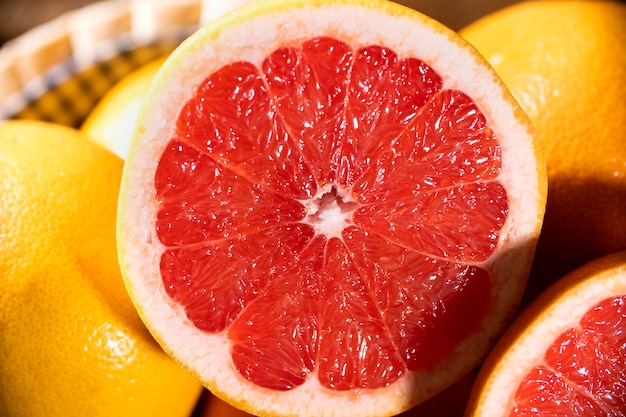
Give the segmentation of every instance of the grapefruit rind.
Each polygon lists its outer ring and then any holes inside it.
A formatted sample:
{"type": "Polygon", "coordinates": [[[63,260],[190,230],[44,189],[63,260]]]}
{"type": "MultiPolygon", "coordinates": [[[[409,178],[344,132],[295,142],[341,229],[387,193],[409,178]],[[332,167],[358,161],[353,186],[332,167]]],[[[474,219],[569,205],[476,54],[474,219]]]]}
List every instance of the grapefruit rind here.
{"type": "Polygon", "coordinates": [[[536,366],[556,338],[570,328],[576,327],[586,313],[594,306],[602,301],[612,297],[626,295],[626,252],[619,252],[598,259],[582,266],[555,283],[533,301],[531,305],[518,316],[489,355],[481,369],[467,408],[466,416],[500,416],[509,415],[518,386],[531,369],[536,366]]]}
{"type": "Polygon", "coordinates": [[[185,41],[168,59],[156,76],[141,113],[127,159],[121,188],[118,221],[118,242],[120,263],[129,293],[147,326],[166,351],[192,372],[216,395],[252,413],[284,415],[326,415],[331,408],[335,416],[396,414],[433,395],[476,366],[512,316],[521,296],[543,217],[546,194],[545,166],[531,125],[510,94],[478,53],[449,29],[413,10],[390,2],[374,1],[290,1],[278,0],[253,3],[212,22],[185,41]],[[195,87],[214,71],[234,61],[247,61],[259,66],[264,58],[278,47],[294,44],[316,36],[332,36],[356,48],[372,44],[386,45],[401,56],[417,56],[442,76],[445,88],[456,88],[470,96],[487,117],[502,149],[502,171],[497,179],[506,189],[510,205],[508,217],[495,253],[479,265],[494,275],[493,306],[481,330],[460,344],[448,360],[427,371],[411,372],[390,386],[373,390],[333,391],[323,387],[313,377],[293,390],[278,392],[252,385],[236,371],[225,335],[199,332],[190,322],[181,308],[166,295],[160,276],[159,259],[164,249],[155,232],[156,207],[152,186],[159,159],[174,131],[179,110],[192,96],[195,87]]]}

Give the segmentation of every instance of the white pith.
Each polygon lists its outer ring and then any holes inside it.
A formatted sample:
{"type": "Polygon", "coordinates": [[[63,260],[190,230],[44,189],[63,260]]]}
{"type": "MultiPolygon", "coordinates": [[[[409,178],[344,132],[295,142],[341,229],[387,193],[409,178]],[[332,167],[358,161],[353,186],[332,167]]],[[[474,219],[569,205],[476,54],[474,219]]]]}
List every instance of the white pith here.
{"type": "MultiPolygon", "coordinates": [[[[222,19],[218,25],[204,28],[173,54],[155,80],[157,87],[149,93],[150,107],[143,110],[129,154],[123,180],[119,218],[120,263],[130,292],[147,326],[168,352],[197,375],[215,393],[228,399],[235,399],[251,413],[263,411],[280,415],[321,416],[331,414],[335,416],[367,416],[396,414],[414,403],[430,396],[450,382],[441,371],[444,367],[459,375],[471,370],[497,335],[480,331],[459,347],[455,356],[474,358],[470,361],[449,361],[428,372],[411,373],[389,387],[375,390],[336,392],[322,387],[313,376],[304,384],[290,391],[278,393],[252,385],[237,373],[230,357],[228,343],[224,334],[212,335],[198,331],[188,321],[182,309],[167,297],[160,279],[159,257],[164,248],[159,242],[154,229],[156,209],[150,189],[159,157],[172,134],[179,109],[193,94],[193,88],[212,72],[234,61],[245,60],[257,65],[276,48],[316,36],[327,35],[344,41],[356,48],[370,44],[384,44],[402,56],[418,56],[444,77],[445,88],[459,88],[473,98],[485,114],[494,116],[489,122],[500,142],[504,168],[498,180],[503,183],[509,195],[510,215],[503,229],[499,250],[481,266],[494,272],[503,281],[498,283],[494,313],[484,327],[499,329],[509,317],[519,289],[506,285],[506,277],[527,273],[528,262],[512,263],[510,259],[525,258],[529,261],[533,247],[526,243],[536,239],[543,212],[541,192],[545,186],[537,173],[544,169],[534,165],[536,151],[528,124],[520,123],[518,110],[495,76],[478,56],[468,51],[452,33],[414,12],[389,2],[365,2],[344,1],[337,4],[319,1],[317,6],[299,4],[291,8],[279,6],[283,3],[270,1],[255,3],[222,19]]],[[[333,235],[350,221],[350,211],[343,211],[335,201],[316,222],[318,232],[333,235]]],[[[316,202],[308,203],[309,214],[315,215],[316,202]]]]}

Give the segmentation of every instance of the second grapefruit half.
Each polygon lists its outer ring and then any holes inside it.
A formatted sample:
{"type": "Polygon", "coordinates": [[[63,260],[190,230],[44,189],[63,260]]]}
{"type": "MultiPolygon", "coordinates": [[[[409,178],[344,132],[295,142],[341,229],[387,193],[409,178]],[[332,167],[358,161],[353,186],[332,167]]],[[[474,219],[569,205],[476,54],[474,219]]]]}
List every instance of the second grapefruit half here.
{"type": "Polygon", "coordinates": [[[575,416],[624,416],[626,410],[626,252],[617,252],[592,261],[566,275],[540,294],[515,320],[490,354],[480,371],[466,413],[468,417],[575,416]]]}
{"type": "Polygon", "coordinates": [[[394,415],[437,393],[477,366],[513,315],[522,293],[543,217],[546,194],[546,170],[530,122],[484,60],[451,30],[413,10],[387,1],[278,1],[256,2],[209,24],[181,45],[159,70],[142,110],[124,170],[118,220],[118,249],[127,287],[142,318],[165,350],[189,369],[216,395],[253,414],[315,416],[394,415]]]}

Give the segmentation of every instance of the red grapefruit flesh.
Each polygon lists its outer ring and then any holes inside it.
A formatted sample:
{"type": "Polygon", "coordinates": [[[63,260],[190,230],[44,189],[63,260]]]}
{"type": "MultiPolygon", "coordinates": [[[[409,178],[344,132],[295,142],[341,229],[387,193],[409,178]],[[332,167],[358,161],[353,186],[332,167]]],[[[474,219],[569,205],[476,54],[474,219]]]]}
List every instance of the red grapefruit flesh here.
{"type": "Polygon", "coordinates": [[[482,324],[492,295],[489,274],[482,268],[465,264],[486,259],[493,251],[508,212],[507,192],[495,179],[500,170],[499,148],[481,113],[467,96],[457,91],[441,90],[441,81],[431,68],[416,60],[399,60],[393,51],[370,47],[355,51],[334,38],[314,38],[299,48],[280,49],[268,57],[261,72],[248,63],[234,63],[212,74],[183,109],[172,141],[162,156],[155,176],[158,210],[157,235],[168,248],[161,258],[161,273],[169,295],[182,305],[198,329],[228,332],[236,367],[250,380],[269,389],[289,389],[301,384],[316,367],[322,385],[333,389],[374,388],[388,385],[409,370],[429,369],[482,324]],[[382,122],[380,118],[395,101],[412,103],[382,122]],[[368,103],[369,118],[351,108],[350,99],[368,103]],[[388,127],[389,140],[381,140],[371,119],[388,127]],[[314,100],[329,97],[334,101],[327,110],[314,100]],[[403,83],[416,87],[416,92],[393,87],[403,83]],[[270,359],[284,356],[294,363],[285,364],[270,359]],[[306,119],[322,126],[305,129],[306,119]],[[282,103],[293,96],[303,102],[282,103]],[[328,82],[320,90],[318,79],[328,82]]]}
{"type": "Polygon", "coordinates": [[[120,206],[119,255],[130,295],[158,341],[218,395],[253,413],[320,415],[332,411],[338,415],[384,415],[399,412],[441,390],[475,367],[511,316],[521,295],[542,219],[545,196],[545,171],[528,120],[479,56],[452,33],[418,13],[387,2],[300,2],[278,1],[248,6],[202,30],[174,53],[156,79],[126,163],[120,206]],[[381,19],[394,30],[363,34],[358,24],[345,21],[355,13],[368,22],[381,19]],[[261,27],[276,27],[278,32],[266,36],[261,27]],[[451,69],[458,59],[467,67],[463,70],[451,69]],[[403,30],[414,32],[409,43],[403,30]],[[245,43],[239,50],[227,45],[245,43]]]}

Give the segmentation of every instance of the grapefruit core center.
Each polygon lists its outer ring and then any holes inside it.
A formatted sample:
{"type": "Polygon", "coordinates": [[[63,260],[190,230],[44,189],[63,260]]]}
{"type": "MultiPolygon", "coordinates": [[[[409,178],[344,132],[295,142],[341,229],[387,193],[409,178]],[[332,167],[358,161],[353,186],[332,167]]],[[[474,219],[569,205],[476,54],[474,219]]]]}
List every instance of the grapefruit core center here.
{"type": "Polygon", "coordinates": [[[322,192],[320,196],[316,198],[302,202],[308,213],[302,222],[311,225],[318,234],[322,234],[329,238],[334,237],[341,238],[341,233],[345,227],[353,224],[352,219],[352,214],[361,205],[353,200],[349,193],[334,186],[327,192],[322,192]]]}

